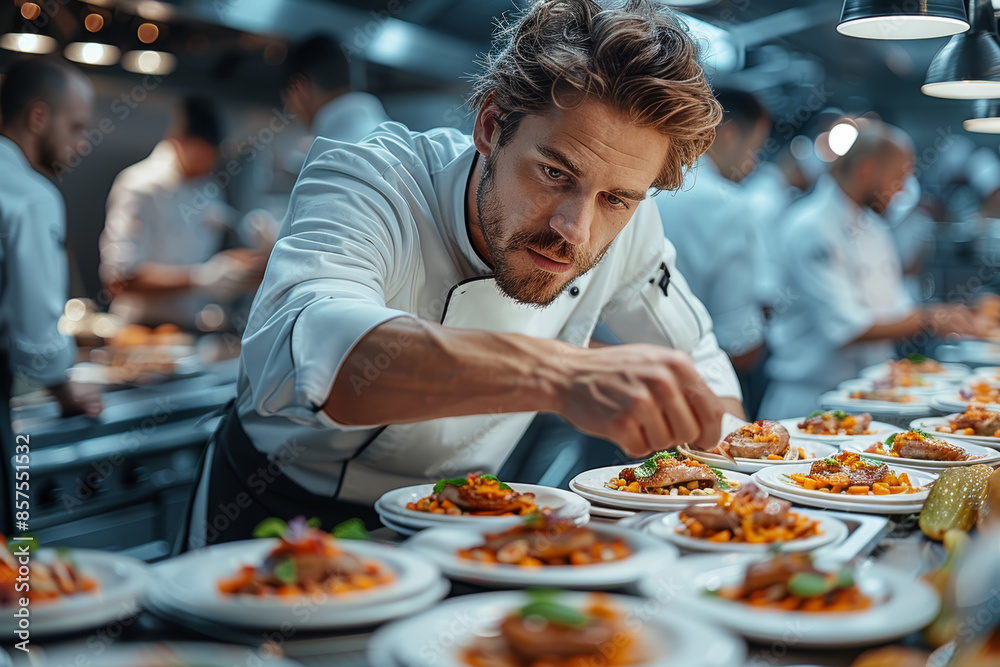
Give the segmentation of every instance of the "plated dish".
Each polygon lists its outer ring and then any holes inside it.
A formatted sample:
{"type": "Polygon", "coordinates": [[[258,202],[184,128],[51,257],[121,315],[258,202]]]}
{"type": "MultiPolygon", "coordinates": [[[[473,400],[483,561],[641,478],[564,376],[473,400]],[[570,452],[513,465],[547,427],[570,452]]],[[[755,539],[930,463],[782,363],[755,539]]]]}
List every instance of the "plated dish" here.
{"type": "Polygon", "coordinates": [[[445,574],[451,578],[491,587],[511,587],[554,586],[578,589],[601,589],[619,587],[635,581],[652,569],[666,566],[677,558],[677,550],[643,534],[612,526],[576,526],[570,521],[553,516],[537,515],[528,518],[520,525],[499,533],[486,532],[467,526],[460,528],[433,528],[419,533],[404,543],[405,547],[420,552],[440,565],[445,574]]]}
{"type": "Polygon", "coordinates": [[[23,597],[29,599],[32,605],[50,604],[67,597],[75,596],[98,595],[101,586],[95,576],[80,569],[70,550],[65,549],[49,550],[46,559],[32,557],[30,563],[30,579],[28,587],[19,586],[19,562],[15,553],[20,553],[20,544],[31,545],[32,551],[36,547],[34,542],[8,542],[5,536],[0,535],[0,608],[18,607],[18,600],[23,597]]]}
{"type": "MultiPolygon", "coordinates": [[[[682,508],[691,504],[714,504],[716,497],[714,490],[711,494],[702,493],[698,495],[675,493],[645,493],[624,491],[616,482],[611,486],[611,479],[618,479],[624,470],[619,466],[610,466],[582,472],[570,481],[569,486],[571,491],[587,501],[615,508],[637,510],[648,510],[663,511],[682,508]]],[[[722,475],[719,484],[724,484],[730,488],[724,490],[734,490],[751,479],[748,475],[737,472],[704,466],[711,469],[718,479],[722,475]]]]}
{"type": "Polygon", "coordinates": [[[970,375],[970,367],[961,364],[942,362],[915,353],[909,357],[896,361],[890,361],[863,369],[860,374],[862,378],[876,379],[898,374],[918,374],[924,378],[942,380],[950,382],[958,381],[970,375]]]}
{"type": "Polygon", "coordinates": [[[982,463],[1000,459],[1000,453],[972,445],[949,442],[921,430],[916,429],[903,433],[890,435],[884,443],[879,441],[864,449],[862,453],[871,458],[886,461],[903,461],[909,465],[938,467],[949,464],[965,464],[982,463]]]}
{"type": "Polygon", "coordinates": [[[869,412],[875,415],[898,416],[919,416],[926,415],[930,410],[929,397],[923,395],[896,393],[880,395],[873,392],[865,394],[868,397],[859,397],[856,392],[850,392],[843,390],[836,390],[820,395],[819,402],[823,410],[842,410],[849,413],[864,412],[869,412]],[[898,400],[904,396],[907,400],[898,400]]]}
{"type": "Polygon", "coordinates": [[[465,478],[441,479],[434,485],[432,493],[413,502],[407,503],[406,508],[412,511],[459,516],[527,516],[540,510],[535,502],[533,492],[519,492],[493,475],[469,473],[465,478]]]}
{"type": "Polygon", "coordinates": [[[927,490],[913,484],[907,472],[895,473],[885,463],[869,459],[855,452],[842,452],[834,456],[813,463],[807,473],[791,473],[788,477],[791,484],[798,485],[802,490],[814,492],[827,492],[834,495],[841,494],[852,496],[881,496],[919,494],[927,490]]]}
{"type": "Polygon", "coordinates": [[[790,628],[794,628],[795,647],[839,648],[884,643],[925,627],[936,616],[940,603],[934,590],[906,573],[881,565],[865,563],[845,571],[841,562],[809,561],[798,554],[783,555],[773,559],[741,554],[694,556],[683,559],[671,571],[639,582],[643,593],[661,590],[665,586],[678,591],[678,603],[690,612],[756,641],[790,643],[790,628]]]}
{"type": "MultiPolygon", "coordinates": [[[[848,526],[842,521],[824,512],[796,508],[794,514],[816,522],[816,530],[814,535],[784,542],[712,541],[703,537],[690,536],[688,526],[681,517],[683,511],[666,515],[657,520],[643,524],[643,530],[651,535],[688,551],[726,553],[730,552],[745,553],[767,553],[779,546],[782,552],[811,551],[843,542],[850,533],[848,526]]],[[[705,506],[693,506],[700,509],[705,506]]]]}
{"type": "Polygon", "coordinates": [[[945,425],[935,427],[933,431],[959,436],[974,436],[1000,439],[1000,413],[987,409],[981,405],[972,404],[962,413],[949,416],[945,425]]]}
{"type": "Polygon", "coordinates": [[[852,436],[873,435],[876,431],[871,429],[872,423],[872,417],[870,413],[851,414],[841,410],[816,410],[795,425],[798,433],[804,436],[852,436]]]}
{"type": "Polygon", "coordinates": [[[659,452],[636,466],[623,468],[605,483],[605,487],[614,491],[638,494],[668,496],[690,496],[694,497],[715,496],[718,492],[734,488],[718,468],[690,459],[682,459],[672,452],[659,452]]]}
{"type": "Polygon", "coordinates": [[[728,633],[671,608],[638,597],[572,592],[498,592],[463,596],[448,600],[420,615],[379,628],[369,643],[369,663],[383,667],[468,667],[479,664],[500,667],[609,665],[655,667],[694,665],[701,667],[737,667],[743,663],[747,651],[742,642],[728,633]],[[656,604],[655,613],[649,613],[649,604],[656,604]]]}
{"type": "Polygon", "coordinates": [[[974,416],[983,411],[991,413],[984,415],[984,422],[988,423],[992,418],[992,414],[998,414],[980,406],[970,405],[965,411],[938,417],[926,417],[913,420],[910,424],[911,428],[937,434],[942,438],[953,441],[978,443],[987,447],[1000,447],[1000,437],[993,435],[975,435],[967,433],[969,429],[977,430],[969,420],[969,416],[974,416]]]}

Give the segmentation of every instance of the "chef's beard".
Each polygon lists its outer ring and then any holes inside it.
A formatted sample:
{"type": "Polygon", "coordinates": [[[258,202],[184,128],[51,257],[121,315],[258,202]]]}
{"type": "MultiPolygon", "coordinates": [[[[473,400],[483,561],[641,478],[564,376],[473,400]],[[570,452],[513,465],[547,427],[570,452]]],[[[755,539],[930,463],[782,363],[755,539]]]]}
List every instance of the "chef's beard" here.
{"type": "Polygon", "coordinates": [[[516,230],[505,243],[501,243],[504,221],[507,217],[499,197],[494,190],[494,182],[496,163],[495,156],[484,157],[483,171],[476,192],[476,202],[481,230],[493,264],[496,283],[502,292],[519,303],[544,307],[549,305],[577,278],[588,272],[601,261],[610,247],[610,243],[597,253],[582,252],[550,228],[535,232],[516,230]],[[515,252],[529,248],[558,261],[571,262],[573,266],[566,274],[554,274],[533,266],[527,273],[519,273],[510,258],[515,252]]]}

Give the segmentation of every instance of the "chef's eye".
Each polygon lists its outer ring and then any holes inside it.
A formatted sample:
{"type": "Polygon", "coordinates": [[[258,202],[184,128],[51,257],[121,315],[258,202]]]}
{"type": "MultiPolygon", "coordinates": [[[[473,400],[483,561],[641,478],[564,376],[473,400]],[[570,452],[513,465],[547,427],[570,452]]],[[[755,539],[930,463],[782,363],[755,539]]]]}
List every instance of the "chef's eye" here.
{"type": "Polygon", "coordinates": [[[611,194],[607,194],[606,199],[607,203],[614,208],[623,210],[628,208],[626,202],[621,198],[611,194]]]}
{"type": "Polygon", "coordinates": [[[560,181],[565,179],[565,174],[563,171],[547,166],[543,165],[543,169],[545,173],[550,179],[560,181]]]}

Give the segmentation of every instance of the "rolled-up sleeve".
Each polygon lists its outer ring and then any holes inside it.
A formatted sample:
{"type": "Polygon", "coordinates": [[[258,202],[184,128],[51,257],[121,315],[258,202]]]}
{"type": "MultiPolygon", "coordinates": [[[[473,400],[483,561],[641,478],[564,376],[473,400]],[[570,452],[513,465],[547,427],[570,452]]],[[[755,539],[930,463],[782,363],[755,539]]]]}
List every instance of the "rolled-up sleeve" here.
{"type": "MultiPolygon", "coordinates": [[[[387,296],[397,290],[412,261],[411,253],[420,248],[408,204],[400,193],[392,165],[381,167],[351,153],[347,147],[320,152],[307,162],[292,193],[288,214],[269,260],[264,280],[257,294],[243,338],[242,360],[252,392],[254,409],[263,416],[283,416],[306,425],[347,428],[335,423],[321,410],[343,362],[361,338],[386,320],[410,314],[387,306],[387,296]]],[[[352,383],[368,383],[372,377],[358,377],[352,383]]]]}
{"type": "Polygon", "coordinates": [[[611,300],[602,315],[603,324],[623,343],[647,343],[667,346],[687,353],[708,385],[718,396],[742,399],[739,383],[728,357],[720,347],[713,331],[712,321],[704,306],[693,293],[676,266],[676,252],[672,244],[665,239],[655,206],[651,205],[640,210],[630,224],[636,224],[635,235],[629,242],[632,253],[626,265],[632,267],[623,277],[623,288],[611,300]]]}
{"type": "Polygon", "coordinates": [[[66,371],[75,362],[76,348],[72,339],[59,333],[58,322],[67,300],[68,272],[65,250],[65,209],[61,197],[55,191],[41,193],[26,200],[28,205],[21,211],[4,213],[11,216],[7,237],[3,239],[6,314],[10,343],[10,368],[14,375],[33,385],[52,386],[66,382],[66,371]]]}

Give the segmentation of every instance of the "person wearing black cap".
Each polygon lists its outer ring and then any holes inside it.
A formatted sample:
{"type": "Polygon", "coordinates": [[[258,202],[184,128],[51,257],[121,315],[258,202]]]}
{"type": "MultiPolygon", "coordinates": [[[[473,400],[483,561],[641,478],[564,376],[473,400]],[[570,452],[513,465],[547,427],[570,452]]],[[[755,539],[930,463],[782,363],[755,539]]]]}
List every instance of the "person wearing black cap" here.
{"type": "Polygon", "coordinates": [[[190,329],[195,327],[197,314],[209,303],[225,303],[256,288],[266,264],[267,253],[243,248],[221,251],[227,226],[231,225],[235,213],[224,201],[224,190],[210,174],[220,158],[221,124],[211,103],[203,98],[191,97],[182,99],[167,135],[144,160],[123,170],[116,178],[108,198],[106,224],[100,240],[102,282],[112,296],[110,311],[130,323],[153,325],[172,323],[190,329]]]}

